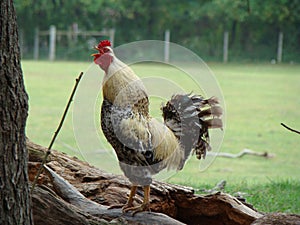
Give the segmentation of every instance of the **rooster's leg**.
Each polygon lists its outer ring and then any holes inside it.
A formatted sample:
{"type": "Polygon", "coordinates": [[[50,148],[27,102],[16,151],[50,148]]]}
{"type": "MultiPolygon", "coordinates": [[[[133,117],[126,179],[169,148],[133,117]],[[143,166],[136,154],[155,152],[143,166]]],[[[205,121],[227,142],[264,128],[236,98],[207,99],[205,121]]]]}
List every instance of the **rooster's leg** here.
{"type": "Polygon", "coordinates": [[[144,196],[143,203],[139,206],[127,208],[124,210],[123,211],[125,212],[132,211],[132,215],[133,215],[139,212],[146,211],[150,211],[150,185],[148,185],[144,187],[144,196]]]}
{"type": "Polygon", "coordinates": [[[127,211],[127,208],[129,208],[133,207],[133,203],[134,197],[136,193],[137,187],[138,186],[134,185],[131,188],[131,190],[127,201],[125,205],[123,204],[119,204],[110,206],[109,209],[119,208],[123,208],[122,209],[123,212],[127,211]]]}
{"type": "Polygon", "coordinates": [[[122,207],[122,211],[124,212],[128,210],[126,209],[133,207],[133,202],[135,194],[136,194],[137,186],[133,185],[131,188],[131,192],[130,193],[126,204],[122,207]]]}

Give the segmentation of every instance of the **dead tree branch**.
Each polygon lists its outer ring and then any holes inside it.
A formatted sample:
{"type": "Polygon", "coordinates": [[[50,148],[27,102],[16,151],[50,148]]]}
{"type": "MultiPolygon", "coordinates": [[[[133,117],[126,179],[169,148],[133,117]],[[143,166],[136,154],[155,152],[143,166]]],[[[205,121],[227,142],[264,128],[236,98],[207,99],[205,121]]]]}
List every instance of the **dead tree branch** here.
{"type": "Polygon", "coordinates": [[[257,152],[250,149],[243,149],[242,151],[236,154],[221,152],[216,152],[218,153],[212,152],[208,152],[208,155],[211,155],[219,157],[232,158],[240,158],[246,155],[250,155],[262,157],[268,158],[272,158],[276,155],[266,152],[257,152]]]}
{"type": "Polygon", "coordinates": [[[298,134],[300,134],[300,131],[293,129],[289,127],[283,123],[281,123],[282,126],[289,130],[298,134]]]}

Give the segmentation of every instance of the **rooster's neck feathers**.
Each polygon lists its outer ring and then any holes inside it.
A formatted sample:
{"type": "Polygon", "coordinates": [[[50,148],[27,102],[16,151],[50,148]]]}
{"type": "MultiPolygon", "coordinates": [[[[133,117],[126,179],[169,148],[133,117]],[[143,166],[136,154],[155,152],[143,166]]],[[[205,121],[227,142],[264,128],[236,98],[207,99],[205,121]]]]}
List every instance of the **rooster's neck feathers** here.
{"type": "Polygon", "coordinates": [[[146,102],[142,99],[147,99],[148,104],[148,95],[145,87],[140,79],[129,66],[122,62],[116,57],[113,54],[113,59],[104,77],[103,82],[103,94],[104,98],[115,105],[119,106],[136,105],[140,101],[146,102]]]}

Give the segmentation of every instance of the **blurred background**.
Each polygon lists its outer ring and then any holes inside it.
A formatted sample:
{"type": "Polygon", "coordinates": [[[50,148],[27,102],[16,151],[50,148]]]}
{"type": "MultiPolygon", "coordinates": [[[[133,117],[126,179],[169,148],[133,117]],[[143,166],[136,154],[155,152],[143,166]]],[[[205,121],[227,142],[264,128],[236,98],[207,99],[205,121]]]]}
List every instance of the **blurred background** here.
{"type": "Polygon", "coordinates": [[[26,59],[90,60],[86,53],[100,39],[108,38],[117,46],[130,42],[141,40],[167,40],[184,46],[192,50],[206,61],[257,62],[281,62],[294,63],[300,61],[300,4],[298,0],[189,0],[185,1],[177,0],[153,0],[149,1],[133,0],[28,0],[15,0],[19,27],[22,57],[26,59]]]}

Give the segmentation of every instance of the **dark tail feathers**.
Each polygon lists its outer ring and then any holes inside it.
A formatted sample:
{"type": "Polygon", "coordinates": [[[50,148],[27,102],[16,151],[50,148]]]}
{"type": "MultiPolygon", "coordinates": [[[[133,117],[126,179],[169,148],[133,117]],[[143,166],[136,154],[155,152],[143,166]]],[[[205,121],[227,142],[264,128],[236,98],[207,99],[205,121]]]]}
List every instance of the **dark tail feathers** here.
{"type": "Polygon", "coordinates": [[[222,128],[222,122],[221,118],[222,114],[222,109],[219,105],[219,101],[216,97],[212,97],[208,99],[204,99],[201,95],[195,95],[187,94],[185,95],[175,95],[162,108],[164,121],[166,125],[172,130],[175,135],[179,140],[182,146],[185,150],[185,160],[187,159],[191,151],[195,152],[198,159],[205,158],[206,154],[211,148],[209,142],[209,134],[208,130],[212,128],[222,128]]]}

